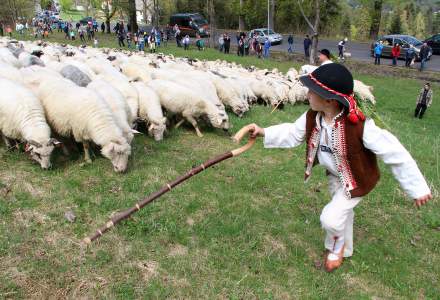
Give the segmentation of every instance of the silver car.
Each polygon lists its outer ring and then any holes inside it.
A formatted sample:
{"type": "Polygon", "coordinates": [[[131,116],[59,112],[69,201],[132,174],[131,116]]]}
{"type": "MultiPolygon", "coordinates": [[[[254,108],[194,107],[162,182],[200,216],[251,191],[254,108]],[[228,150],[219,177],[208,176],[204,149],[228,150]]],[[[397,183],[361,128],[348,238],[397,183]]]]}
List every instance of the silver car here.
{"type": "MultiPolygon", "coordinates": [[[[410,46],[413,46],[415,51],[415,57],[416,61],[420,61],[420,49],[423,43],[416,38],[412,36],[408,35],[385,35],[377,40],[376,42],[372,43],[371,48],[371,55],[374,56],[374,49],[375,45],[381,41],[384,45],[382,55],[384,57],[391,57],[391,52],[393,45],[398,44],[401,46],[401,50],[399,58],[405,59],[406,52],[410,46]]],[[[432,49],[430,49],[428,55],[428,61],[432,55],[432,49]]]]}
{"type": "Polygon", "coordinates": [[[281,34],[276,33],[270,29],[264,28],[260,28],[258,29],[254,29],[249,32],[249,38],[253,38],[255,34],[258,42],[262,44],[265,42],[265,41],[267,37],[271,44],[281,44],[283,40],[283,38],[281,34]]]}

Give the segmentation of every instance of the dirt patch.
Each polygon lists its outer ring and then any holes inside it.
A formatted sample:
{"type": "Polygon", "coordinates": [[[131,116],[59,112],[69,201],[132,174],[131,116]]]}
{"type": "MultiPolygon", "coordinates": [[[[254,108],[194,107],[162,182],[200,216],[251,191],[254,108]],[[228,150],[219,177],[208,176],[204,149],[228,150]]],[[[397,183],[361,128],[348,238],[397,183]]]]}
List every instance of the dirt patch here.
{"type": "Polygon", "coordinates": [[[145,282],[149,282],[150,280],[158,275],[158,271],[159,265],[156,261],[142,261],[137,263],[137,266],[141,274],[143,279],[145,282]]]}
{"type": "Polygon", "coordinates": [[[265,245],[268,251],[269,250],[271,252],[282,252],[284,253],[286,249],[285,244],[280,241],[270,236],[265,236],[265,241],[266,241],[265,245]]]}
{"type": "Polygon", "coordinates": [[[350,274],[344,274],[343,276],[350,290],[361,290],[369,295],[373,295],[370,298],[375,299],[390,298],[394,298],[392,291],[387,287],[377,282],[374,283],[360,277],[356,277],[350,274]]]}
{"type": "Polygon", "coordinates": [[[193,226],[195,222],[194,219],[190,218],[187,218],[186,223],[190,226],[192,227],[193,226]]]}
{"type": "Polygon", "coordinates": [[[49,217],[43,214],[33,210],[18,210],[13,213],[15,221],[16,221],[20,224],[26,227],[28,227],[32,225],[31,223],[36,223],[42,225],[46,224],[50,219],[49,217]]]}
{"type": "Polygon", "coordinates": [[[188,250],[187,247],[184,246],[179,244],[176,244],[171,247],[171,248],[168,255],[171,257],[184,256],[188,254],[188,250]]]}

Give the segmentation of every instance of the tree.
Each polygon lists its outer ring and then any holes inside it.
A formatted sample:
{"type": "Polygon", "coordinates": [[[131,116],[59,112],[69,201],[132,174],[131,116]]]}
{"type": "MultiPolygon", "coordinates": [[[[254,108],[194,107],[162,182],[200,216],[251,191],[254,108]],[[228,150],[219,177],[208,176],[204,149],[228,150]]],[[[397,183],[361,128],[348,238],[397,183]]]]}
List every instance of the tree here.
{"type": "Polygon", "coordinates": [[[73,4],[73,1],[71,0],[60,0],[60,4],[63,11],[66,11],[71,9],[73,4]]]}
{"type": "Polygon", "coordinates": [[[390,27],[390,33],[393,34],[400,34],[402,30],[402,26],[400,14],[398,11],[393,14],[390,27]]]}
{"type": "Polygon", "coordinates": [[[136,5],[136,1],[134,0],[128,0],[128,12],[130,28],[131,32],[137,32],[138,30],[137,20],[136,5]]]}
{"type": "Polygon", "coordinates": [[[373,2],[373,6],[370,12],[371,22],[371,24],[369,34],[370,39],[376,40],[379,32],[382,14],[382,12],[383,0],[376,0],[374,1],[373,2]]]}
{"type": "Polygon", "coordinates": [[[216,30],[215,11],[214,0],[207,0],[207,6],[209,14],[209,18],[211,30],[209,40],[209,45],[210,47],[214,47],[215,45],[215,36],[216,30]]]}
{"type": "Polygon", "coordinates": [[[244,18],[243,1],[244,0],[239,0],[239,31],[244,31],[245,27],[244,18]]]}
{"type": "Polygon", "coordinates": [[[268,16],[268,28],[270,29],[274,29],[274,24],[275,6],[275,0],[268,0],[269,7],[268,16]]]}
{"type": "Polygon", "coordinates": [[[309,27],[312,32],[312,46],[310,54],[310,61],[311,65],[316,63],[317,50],[318,44],[318,40],[320,20],[320,1],[318,0],[314,0],[314,24],[312,24],[308,17],[305,15],[304,10],[302,5],[302,1],[298,0],[297,1],[298,5],[300,9],[302,15],[309,27]]]}
{"type": "Polygon", "coordinates": [[[424,38],[425,36],[426,25],[425,24],[425,19],[422,12],[421,11],[417,13],[415,20],[415,31],[415,36],[418,38],[424,38]]]}
{"type": "Polygon", "coordinates": [[[106,33],[110,34],[111,32],[110,25],[111,20],[119,9],[120,9],[120,5],[119,1],[115,0],[102,0],[102,2],[100,8],[104,14],[106,27],[106,33]]]}

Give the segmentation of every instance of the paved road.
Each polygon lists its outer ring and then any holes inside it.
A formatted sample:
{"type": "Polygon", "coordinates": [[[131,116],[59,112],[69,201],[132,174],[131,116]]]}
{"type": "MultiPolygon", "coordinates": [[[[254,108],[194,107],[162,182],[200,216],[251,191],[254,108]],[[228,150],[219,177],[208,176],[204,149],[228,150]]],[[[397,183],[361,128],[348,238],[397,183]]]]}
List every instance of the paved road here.
{"type": "MultiPolygon", "coordinates": [[[[351,53],[352,59],[360,61],[364,61],[374,63],[374,59],[370,56],[370,43],[358,42],[352,42],[348,41],[346,45],[346,51],[351,53]]],[[[319,40],[318,49],[326,48],[332,52],[336,57],[338,53],[337,45],[339,41],[322,39],[323,40],[319,40]]],[[[433,55],[430,61],[427,62],[426,67],[427,70],[440,71],[440,55],[433,55]]],[[[304,37],[302,36],[294,36],[294,52],[299,53],[304,53],[303,41],[304,37]]],[[[288,46],[287,42],[288,36],[283,36],[283,43],[280,45],[276,45],[272,46],[271,50],[280,51],[287,51],[288,46]]],[[[382,64],[387,64],[391,65],[392,61],[391,58],[382,58],[381,61],[382,64]]],[[[231,44],[235,44],[235,32],[231,32],[231,44]]],[[[398,64],[404,67],[404,61],[399,59],[398,64]]],[[[415,66],[418,67],[420,63],[416,63],[415,66]]]]}

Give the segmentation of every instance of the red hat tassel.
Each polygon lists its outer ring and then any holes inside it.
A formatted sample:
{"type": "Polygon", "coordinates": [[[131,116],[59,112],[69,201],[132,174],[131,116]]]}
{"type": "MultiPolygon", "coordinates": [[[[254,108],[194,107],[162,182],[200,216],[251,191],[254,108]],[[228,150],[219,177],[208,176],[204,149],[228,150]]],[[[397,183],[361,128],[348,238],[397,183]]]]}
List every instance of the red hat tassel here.
{"type": "Polygon", "coordinates": [[[353,124],[357,124],[359,120],[363,121],[365,120],[365,116],[361,110],[359,109],[358,109],[356,101],[353,96],[349,96],[348,99],[350,107],[349,108],[348,118],[353,124]]]}

